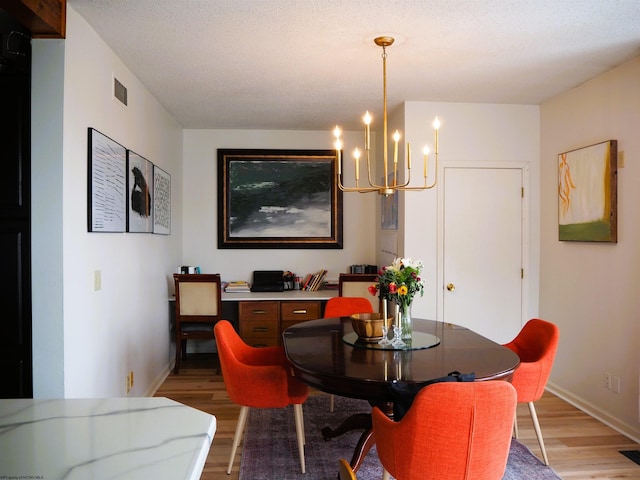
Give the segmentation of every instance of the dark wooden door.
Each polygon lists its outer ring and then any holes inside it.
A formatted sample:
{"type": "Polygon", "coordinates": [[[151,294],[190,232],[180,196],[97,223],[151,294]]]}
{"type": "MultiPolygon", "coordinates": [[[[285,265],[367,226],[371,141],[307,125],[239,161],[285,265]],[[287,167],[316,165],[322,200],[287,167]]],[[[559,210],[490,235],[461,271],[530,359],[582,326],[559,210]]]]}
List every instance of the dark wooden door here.
{"type": "Polygon", "coordinates": [[[31,261],[30,246],[31,240],[30,217],[30,145],[31,141],[30,124],[31,34],[0,8],[0,115],[2,119],[0,126],[0,279],[0,303],[2,310],[0,317],[0,398],[29,398],[33,395],[31,316],[31,261]]]}

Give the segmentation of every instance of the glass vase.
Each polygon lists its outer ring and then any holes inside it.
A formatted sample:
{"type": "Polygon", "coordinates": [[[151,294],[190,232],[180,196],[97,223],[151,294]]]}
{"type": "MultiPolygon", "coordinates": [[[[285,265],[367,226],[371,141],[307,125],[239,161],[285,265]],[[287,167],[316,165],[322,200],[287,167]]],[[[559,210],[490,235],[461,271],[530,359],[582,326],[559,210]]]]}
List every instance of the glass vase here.
{"type": "Polygon", "coordinates": [[[399,323],[401,331],[401,339],[406,342],[407,341],[411,341],[412,337],[412,326],[411,305],[403,306],[399,305],[398,311],[399,319],[399,323]]]}

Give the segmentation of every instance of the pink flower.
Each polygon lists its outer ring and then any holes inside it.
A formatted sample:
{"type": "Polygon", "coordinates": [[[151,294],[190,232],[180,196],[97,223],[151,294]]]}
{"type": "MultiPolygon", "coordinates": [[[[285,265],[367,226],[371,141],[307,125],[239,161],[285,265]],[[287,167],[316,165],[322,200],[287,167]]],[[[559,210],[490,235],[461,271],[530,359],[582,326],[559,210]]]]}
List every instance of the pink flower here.
{"type": "Polygon", "coordinates": [[[370,285],[368,288],[368,292],[373,296],[375,296],[377,293],[377,286],[375,285],[370,285]]]}
{"type": "Polygon", "coordinates": [[[390,284],[389,282],[389,293],[392,294],[396,293],[397,291],[397,285],[395,283],[391,282],[390,284]]]}

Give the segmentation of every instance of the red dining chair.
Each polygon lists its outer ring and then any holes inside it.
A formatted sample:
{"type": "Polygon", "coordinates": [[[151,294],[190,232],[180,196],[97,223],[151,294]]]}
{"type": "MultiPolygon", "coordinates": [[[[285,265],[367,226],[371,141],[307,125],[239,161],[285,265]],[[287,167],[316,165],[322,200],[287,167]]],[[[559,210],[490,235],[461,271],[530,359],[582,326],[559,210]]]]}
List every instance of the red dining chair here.
{"type": "Polygon", "coordinates": [[[374,312],[382,312],[381,304],[382,300],[377,297],[372,296],[368,290],[371,285],[376,283],[378,278],[377,274],[355,274],[339,273],[339,297],[363,297],[368,299],[372,306],[374,312]]]}
{"type": "MultiPolygon", "coordinates": [[[[373,306],[367,298],[363,297],[343,297],[342,296],[330,298],[325,305],[324,318],[330,318],[348,316],[357,313],[373,313],[373,306]]],[[[335,398],[333,394],[330,394],[330,412],[334,412],[334,404],[335,398]]]]}
{"type": "MultiPolygon", "coordinates": [[[[552,368],[559,341],[559,328],[552,323],[539,319],[531,319],[524,326],[515,339],[504,345],[516,353],[520,358],[520,364],[513,375],[512,383],[516,389],[518,402],[528,404],[534,427],[545,465],[549,465],[548,459],[537,415],[534,404],[544,393],[552,368]]],[[[514,435],[518,438],[517,420],[514,416],[514,435]]]]}
{"type": "Polygon", "coordinates": [[[302,405],[308,396],[308,387],[292,376],[290,366],[282,347],[269,347],[257,348],[249,346],[241,339],[231,324],[225,320],[221,320],[214,327],[215,336],[222,373],[227,392],[231,401],[241,406],[239,417],[234,436],[227,474],[231,473],[234,457],[243,433],[249,408],[280,408],[293,404],[300,462],[302,473],[306,472],[304,450],[304,429],[302,405]]]}
{"type": "Polygon", "coordinates": [[[325,307],[324,318],[328,318],[348,316],[357,313],[373,313],[373,309],[372,305],[366,297],[333,297],[328,300],[325,307]]]}
{"type": "Polygon", "coordinates": [[[397,423],[375,406],[372,411],[373,434],[379,458],[385,470],[386,479],[390,473],[396,480],[500,480],[504,474],[510,449],[512,425],[516,407],[516,390],[508,381],[447,382],[428,385],[419,391],[406,415],[397,423]]]}

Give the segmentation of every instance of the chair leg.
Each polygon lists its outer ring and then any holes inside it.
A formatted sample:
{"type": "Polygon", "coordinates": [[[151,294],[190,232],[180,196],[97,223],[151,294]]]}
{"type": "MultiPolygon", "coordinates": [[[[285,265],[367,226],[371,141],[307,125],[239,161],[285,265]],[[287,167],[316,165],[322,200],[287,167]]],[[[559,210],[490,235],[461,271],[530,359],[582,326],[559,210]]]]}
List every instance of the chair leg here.
{"type": "Polygon", "coordinates": [[[305,456],[304,450],[305,440],[304,426],[302,404],[294,404],[294,413],[296,429],[297,441],[298,445],[301,468],[302,474],[306,473],[305,456]]]}
{"type": "Polygon", "coordinates": [[[517,410],[515,414],[514,412],[513,432],[513,434],[514,438],[518,439],[519,436],[517,418],[517,410]]]}
{"type": "Polygon", "coordinates": [[[329,398],[330,405],[329,409],[330,413],[333,413],[334,411],[334,404],[335,396],[332,394],[330,394],[330,400],[329,398]]]}
{"type": "Polygon", "coordinates": [[[228,465],[227,472],[228,476],[231,472],[233,463],[236,451],[242,437],[242,436],[246,422],[249,407],[241,406],[237,424],[233,440],[229,463],[228,465]]]}
{"type": "Polygon", "coordinates": [[[176,338],[176,355],[173,373],[176,374],[179,374],[181,355],[182,357],[182,341],[178,338],[176,338]]]}
{"type": "Polygon", "coordinates": [[[533,402],[528,402],[529,408],[531,415],[538,442],[541,449],[545,465],[549,465],[549,463],[544,443],[535,407],[533,402]]]}
{"type": "Polygon", "coordinates": [[[382,480],[390,480],[390,474],[383,466],[383,473],[382,480]]]}

